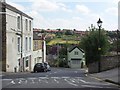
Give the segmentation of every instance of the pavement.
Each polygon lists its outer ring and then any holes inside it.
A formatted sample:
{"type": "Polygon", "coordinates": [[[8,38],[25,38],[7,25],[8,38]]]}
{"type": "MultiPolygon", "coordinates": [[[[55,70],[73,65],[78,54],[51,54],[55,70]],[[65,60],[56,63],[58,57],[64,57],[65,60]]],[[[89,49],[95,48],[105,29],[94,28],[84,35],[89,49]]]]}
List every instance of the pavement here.
{"type": "Polygon", "coordinates": [[[97,79],[108,82],[115,84],[119,86],[120,86],[120,77],[119,79],[120,75],[120,67],[112,69],[111,70],[103,71],[99,73],[95,73],[91,74],[88,73],[88,75],[97,79]]]}

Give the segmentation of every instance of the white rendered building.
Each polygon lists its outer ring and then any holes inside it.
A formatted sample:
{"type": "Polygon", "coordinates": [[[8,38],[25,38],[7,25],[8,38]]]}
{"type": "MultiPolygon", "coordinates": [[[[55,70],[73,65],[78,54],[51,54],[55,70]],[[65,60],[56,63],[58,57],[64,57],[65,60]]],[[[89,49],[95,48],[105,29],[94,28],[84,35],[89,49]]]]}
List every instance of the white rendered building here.
{"type": "Polygon", "coordinates": [[[31,71],[31,67],[33,63],[32,59],[33,45],[33,23],[33,18],[29,16],[21,11],[10,5],[4,2],[0,2],[0,13],[2,21],[2,25],[1,23],[0,25],[2,28],[2,70],[6,72],[12,72],[27,71],[31,71]]]}

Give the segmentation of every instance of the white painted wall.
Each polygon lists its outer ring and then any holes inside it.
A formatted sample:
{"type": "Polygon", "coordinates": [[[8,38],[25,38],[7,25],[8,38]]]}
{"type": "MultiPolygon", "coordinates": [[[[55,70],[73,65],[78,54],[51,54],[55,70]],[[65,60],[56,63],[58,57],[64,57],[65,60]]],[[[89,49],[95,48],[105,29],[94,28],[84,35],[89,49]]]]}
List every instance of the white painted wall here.
{"type": "Polygon", "coordinates": [[[38,63],[42,63],[42,49],[39,50],[35,51],[33,51],[33,53],[32,64],[31,67],[33,71],[33,69],[35,64],[38,63]]]}
{"type": "MultiPolygon", "coordinates": [[[[32,64],[33,60],[32,62],[33,58],[32,60],[33,56],[32,54],[33,52],[33,29],[32,27],[30,32],[29,27],[29,20],[30,20],[32,21],[30,22],[34,22],[30,19],[28,18],[23,16],[22,19],[23,17],[23,39],[22,37],[23,41],[23,58],[25,58],[24,61],[24,68],[26,72],[26,70],[30,71],[32,70],[32,64]],[[25,66],[27,58],[26,60],[26,57],[30,56],[31,54],[31,59],[30,63],[31,61],[30,65],[31,64],[29,68],[25,66]],[[28,21],[28,30],[26,30],[25,25],[25,19],[27,19],[28,21]],[[29,37],[31,37],[31,50],[29,50],[29,37]],[[26,52],[26,50],[26,36],[28,39],[28,47],[26,52]],[[30,70],[30,69],[31,69],[31,70],[30,70]]],[[[30,26],[33,27],[33,24],[30,26]]]]}
{"type": "Polygon", "coordinates": [[[17,36],[15,35],[15,31],[12,31],[17,29],[17,25],[16,20],[17,22],[17,16],[18,14],[7,9],[6,12],[7,12],[6,19],[6,54],[7,52],[6,56],[7,54],[6,58],[6,62],[7,66],[6,64],[7,70],[7,72],[14,72],[14,67],[16,67],[17,66],[18,68],[18,63],[17,58],[20,58],[20,55],[17,51],[17,36]]]}
{"type": "MultiPolygon", "coordinates": [[[[18,30],[17,27],[17,16],[21,16],[15,12],[12,11],[8,9],[6,9],[6,14],[7,12],[6,17],[6,30],[7,28],[6,33],[6,60],[7,66],[6,64],[7,70],[7,72],[14,72],[14,68],[17,67],[17,72],[19,69],[19,64],[18,59],[22,58],[21,57],[21,53],[18,52],[17,45],[17,38],[21,36],[16,35],[15,33],[19,31],[20,31],[22,30],[18,30]]],[[[23,20],[22,18],[23,26],[23,36],[22,40],[23,38],[23,43],[22,47],[23,47],[22,51],[23,57],[24,58],[31,55],[31,60],[29,64],[30,64],[28,69],[30,70],[32,67],[32,65],[31,65],[33,61],[32,60],[33,54],[32,56],[33,50],[33,24],[31,26],[31,31],[29,31],[29,21],[28,24],[28,31],[25,30],[25,19],[28,19],[28,22],[30,19],[32,24],[33,22],[30,18],[29,18],[22,16],[23,20]],[[28,49],[26,52],[25,47],[25,37],[28,37],[28,49]],[[31,37],[31,50],[29,50],[29,37],[31,37]]],[[[25,66],[24,68],[26,68],[25,66]]]]}
{"type": "Polygon", "coordinates": [[[44,59],[44,62],[46,62],[46,41],[44,39],[44,46],[43,47],[44,51],[43,54],[44,52],[44,57],[43,55],[44,59]]]}

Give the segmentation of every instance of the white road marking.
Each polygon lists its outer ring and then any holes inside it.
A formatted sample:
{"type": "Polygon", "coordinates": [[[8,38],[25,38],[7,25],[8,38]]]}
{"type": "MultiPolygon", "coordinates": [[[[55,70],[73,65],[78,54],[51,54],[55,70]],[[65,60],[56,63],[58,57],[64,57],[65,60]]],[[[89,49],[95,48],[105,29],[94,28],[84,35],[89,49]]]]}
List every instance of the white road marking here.
{"type": "Polygon", "coordinates": [[[74,86],[78,86],[78,85],[70,82],[66,79],[64,79],[67,83],[74,86]]]}
{"type": "Polygon", "coordinates": [[[2,79],[2,81],[11,81],[13,79],[2,79]]]}
{"type": "Polygon", "coordinates": [[[9,83],[15,84],[15,82],[13,80],[9,83]]]}
{"type": "Polygon", "coordinates": [[[32,80],[33,85],[35,83],[33,79],[32,80]]]}
{"type": "Polygon", "coordinates": [[[41,79],[50,79],[47,77],[38,77],[41,79]]]}
{"type": "Polygon", "coordinates": [[[38,79],[36,78],[26,78],[28,79],[32,79],[30,80],[34,79],[38,79]]]}
{"type": "Polygon", "coordinates": [[[86,73],[85,76],[88,76],[86,73]]]}
{"type": "Polygon", "coordinates": [[[80,81],[84,83],[88,83],[87,82],[81,79],[77,79],[80,81]]]}
{"type": "Polygon", "coordinates": [[[45,81],[43,82],[48,83],[48,81],[46,81],[50,78],[46,77],[39,77],[40,81],[45,81]]]}
{"type": "Polygon", "coordinates": [[[60,82],[55,79],[53,80],[57,83],[58,83],[60,82]]]}
{"type": "Polygon", "coordinates": [[[92,82],[86,82],[85,80],[79,79],[78,80],[86,84],[90,84],[101,85],[110,85],[110,83],[104,84],[106,83],[102,83],[92,82]]]}
{"type": "Polygon", "coordinates": [[[100,85],[110,85],[110,83],[105,84],[105,83],[93,82],[87,82],[87,84],[91,84],[100,85]]]}
{"type": "Polygon", "coordinates": [[[50,78],[60,79],[60,77],[52,77],[50,78]]]}
{"type": "Polygon", "coordinates": [[[85,87],[89,87],[100,88],[104,88],[99,86],[98,86],[86,85],[81,85],[81,86],[85,87]]]}
{"type": "Polygon", "coordinates": [[[26,85],[27,84],[27,80],[25,80],[26,85]]]}
{"type": "Polygon", "coordinates": [[[79,83],[79,81],[75,79],[69,79],[73,82],[79,83]]]}
{"type": "Polygon", "coordinates": [[[17,83],[21,84],[22,80],[18,80],[20,81],[17,83]]]}
{"type": "MultiPolygon", "coordinates": [[[[32,77],[28,78],[24,79],[26,78],[20,78],[12,80],[14,79],[2,79],[2,81],[8,81],[10,85],[11,84],[16,84],[16,80],[18,84],[25,84],[26,83],[27,84],[29,79],[30,81],[31,79],[31,84],[34,84],[40,82],[40,83],[45,82],[46,83],[50,83],[49,80],[50,78],[54,80],[56,83],[60,83],[60,81],[58,80],[62,79],[66,81],[67,83],[77,87],[78,85],[77,84],[81,82],[85,83],[84,84],[89,84],[85,87],[88,87],[93,86],[94,88],[94,85],[110,85],[110,83],[106,83],[96,82],[88,82],[82,79],[84,78],[80,77],[42,77],[34,78],[36,77],[32,77]]],[[[86,85],[82,85],[84,86],[86,85]]]]}
{"type": "Polygon", "coordinates": [[[62,77],[60,78],[66,79],[67,78],[71,78],[69,77],[62,77]]]}
{"type": "Polygon", "coordinates": [[[41,81],[39,78],[39,83],[41,81]]]}

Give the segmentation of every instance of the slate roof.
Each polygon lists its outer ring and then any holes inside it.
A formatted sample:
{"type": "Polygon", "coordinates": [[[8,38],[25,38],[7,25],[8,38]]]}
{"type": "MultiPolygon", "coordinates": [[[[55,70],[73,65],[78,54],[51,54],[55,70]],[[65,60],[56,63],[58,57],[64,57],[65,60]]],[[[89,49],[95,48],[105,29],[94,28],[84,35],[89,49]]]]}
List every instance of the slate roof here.
{"type": "Polygon", "coordinates": [[[33,40],[42,40],[42,36],[40,36],[40,31],[33,31],[33,40]]]}
{"type": "Polygon", "coordinates": [[[14,7],[9,4],[8,4],[5,2],[0,2],[1,3],[8,9],[19,14],[23,14],[22,15],[29,18],[33,20],[33,18],[26,14],[14,7]]]}
{"type": "Polygon", "coordinates": [[[80,48],[77,46],[73,46],[75,47],[71,47],[69,50],[69,54],[71,52],[76,48],[77,48],[82,52],[84,53],[84,51],[80,48]]]}

